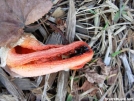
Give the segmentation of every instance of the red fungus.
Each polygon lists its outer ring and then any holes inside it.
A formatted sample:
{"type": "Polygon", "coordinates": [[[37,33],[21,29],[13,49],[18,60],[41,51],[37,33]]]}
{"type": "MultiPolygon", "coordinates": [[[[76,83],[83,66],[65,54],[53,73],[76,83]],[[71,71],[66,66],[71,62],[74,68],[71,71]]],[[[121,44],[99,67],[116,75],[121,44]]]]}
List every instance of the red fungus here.
{"type": "Polygon", "coordinates": [[[91,60],[93,56],[93,52],[92,50],[85,42],[81,41],[77,41],[67,45],[44,45],[38,41],[34,38],[28,37],[26,37],[23,42],[19,45],[9,50],[6,61],[8,66],[10,69],[12,71],[24,77],[28,77],[39,76],[51,73],[56,72],[63,70],[70,69],[77,69],[82,68],[85,64],[91,60]],[[74,54],[76,50],[83,46],[84,46],[88,48],[88,50],[81,54],[70,57],[69,57],[71,53],[72,54],[74,54]],[[63,59],[62,57],[63,55],[68,56],[69,58],[67,58],[63,59]]]}

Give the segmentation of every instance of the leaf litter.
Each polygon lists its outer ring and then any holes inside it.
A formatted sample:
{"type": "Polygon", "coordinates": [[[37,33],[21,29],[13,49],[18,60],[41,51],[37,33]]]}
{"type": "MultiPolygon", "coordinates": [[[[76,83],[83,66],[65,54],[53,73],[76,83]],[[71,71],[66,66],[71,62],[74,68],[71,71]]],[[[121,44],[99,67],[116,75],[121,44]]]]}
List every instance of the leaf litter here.
{"type": "MultiPolygon", "coordinates": [[[[82,69],[75,71],[61,71],[57,73],[52,74],[38,77],[28,78],[13,78],[9,75],[6,75],[4,70],[0,69],[0,94],[0,100],[5,101],[9,101],[9,99],[13,99],[13,101],[40,101],[38,100],[45,101],[86,101],[92,100],[99,101],[106,101],[114,98],[118,99],[125,99],[134,100],[134,63],[134,41],[134,6],[133,8],[134,0],[97,0],[99,1],[91,0],[53,0],[53,4],[50,0],[11,0],[5,0],[0,2],[0,6],[1,10],[0,15],[0,44],[1,48],[7,46],[13,47],[11,46],[23,35],[26,30],[25,29],[27,26],[27,31],[36,36],[36,38],[46,44],[50,43],[55,44],[65,44],[70,43],[76,40],[81,40],[87,42],[91,46],[94,51],[94,56],[91,62],[87,63],[82,69]]],[[[5,57],[2,54],[3,51],[0,51],[1,57],[5,57]]]]}

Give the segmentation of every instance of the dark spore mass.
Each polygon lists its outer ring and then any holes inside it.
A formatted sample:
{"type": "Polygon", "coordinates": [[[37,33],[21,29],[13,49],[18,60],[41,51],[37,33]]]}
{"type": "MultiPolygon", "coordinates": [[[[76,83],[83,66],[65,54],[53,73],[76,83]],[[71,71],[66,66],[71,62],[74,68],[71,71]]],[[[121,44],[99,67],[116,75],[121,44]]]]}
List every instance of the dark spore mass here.
{"type": "Polygon", "coordinates": [[[80,55],[90,50],[89,49],[87,46],[82,46],[80,47],[76,49],[75,48],[75,53],[74,53],[70,55],[71,57],[75,56],[80,55]]]}
{"type": "Polygon", "coordinates": [[[88,51],[89,49],[89,48],[85,46],[82,46],[74,51],[76,51],[76,54],[80,55],[81,54],[82,54],[88,51]]]}

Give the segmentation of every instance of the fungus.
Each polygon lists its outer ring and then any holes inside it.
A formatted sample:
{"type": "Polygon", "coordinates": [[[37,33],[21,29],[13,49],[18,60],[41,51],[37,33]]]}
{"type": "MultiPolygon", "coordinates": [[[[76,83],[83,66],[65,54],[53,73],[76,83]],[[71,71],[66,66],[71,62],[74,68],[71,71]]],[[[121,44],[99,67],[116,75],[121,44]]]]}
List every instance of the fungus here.
{"type": "Polygon", "coordinates": [[[30,77],[39,76],[51,73],[57,72],[62,70],[71,69],[78,69],[82,68],[85,64],[91,60],[93,56],[93,52],[91,48],[88,45],[88,44],[82,41],[77,41],[67,45],[45,45],[39,42],[39,41],[32,37],[28,37],[28,36],[23,39],[24,41],[20,44],[12,48],[8,51],[6,61],[7,65],[11,71],[23,77],[30,77]],[[66,56],[66,58],[61,58],[64,56],[66,56]]]}

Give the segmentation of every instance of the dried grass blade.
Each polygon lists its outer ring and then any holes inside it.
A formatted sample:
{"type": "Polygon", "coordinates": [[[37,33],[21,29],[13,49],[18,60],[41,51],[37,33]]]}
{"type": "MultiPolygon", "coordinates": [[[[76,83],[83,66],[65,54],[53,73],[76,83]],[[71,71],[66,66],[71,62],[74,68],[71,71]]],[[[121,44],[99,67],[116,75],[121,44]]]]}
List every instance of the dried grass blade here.
{"type": "Polygon", "coordinates": [[[41,97],[41,101],[47,101],[45,100],[50,101],[51,101],[47,94],[48,81],[50,77],[50,74],[48,74],[45,76],[45,80],[44,89],[41,97]]]}
{"type": "Polygon", "coordinates": [[[119,80],[118,78],[119,82],[119,87],[120,91],[119,96],[121,98],[125,98],[126,97],[124,91],[123,85],[123,81],[121,72],[119,72],[119,80]]]}
{"type": "Polygon", "coordinates": [[[103,95],[99,101],[104,101],[104,100],[106,96],[111,90],[112,88],[113,90],[113,86],[114,87],[117,80],[119,76],[119,72],[114,82],[105,93],[104,95],[103,93],[103,95]]]}
{"type": "Polygon", "coordinates": [[[134,19],[129,16],[125,14],[122,14],[123,17],[129,21],[134,23],[134,19]]]}
{"type": "Polygon", "coordinates": [[[116,5],[109,0],[106,1],[106,2],[109,6],[109,8],[112,8],[118,11],[119,9],[116,5]]]}
{"type": "Polygon", "coordinates": [[[112,29],[108,29],[108,39],[110,51],[111,54],[113,49],[112,48],[113,45],[112,42],[112,33],[113,33],[112,29]]]}
{"type": "Polygon", "coordinates": [[[109,10],[105,10],[95,14],[95,15],[85,18],[80,19],[77,21],[83,21],[91,19],[99,15],[107,13],[116,12],[114,9],[107,9],[109,10]]]}
{"type": "Polygon", "coordinates": [[[94,87],[90,89],[79,95],[80,96],[80,100],[81,99],[88,94],[95,90],[100,90],[96,87],[94,87]]]}
{"type": "Polygon", "coordinates": [[[92,37],[91,41],[88,43],[91,48],[95,43],[101,36],[104,31],[103,30],[96,35],[97,36],[92,37]]]}
{"type": "Polygon", "coordinates": [[[127,28],[127,26],[125,25],[123,26],[117,30],[114,34],[115,35],[119,34],[121,32],[127,28]]]}
{"type": "Polygon", "coordinates": [[[126,32],[122,39],[121,40],[121,41],[118,46],[116,50],[116,52],[119,51],[126,37],[128,33],[129,32],[126,32]]]}
{"type": "Polygon", "coordinates": [[[121,60],[122,60],[125,70],[126,73],[129,81],[129,87],[131,87],[134,82],[134,75],[132,73],[131,68],[128,62],[126,54],[122,54],[124,55],[120,55],[121,60]]]}
{"type": "Polygon", "coordinates": [[[16,86],[15,84],[8,79],[8,77],[0,67],[0,80],[2,83],[10,93],[11,94],[15,97],[16,97],[20,100],[22,101],[26,101],[26,98],[25,100],[24,95],[22,91],[17,87],[16,86]]]}
{"type": "Polygon", "coordinates": [[[63,71],[59,73],[58,84],[57,88],[57,92],[56,96],[55,101],[65,101],[67,92],[68,81],[69,73],[68,71],[63,71]]]}
{"type": "Polygon", "coordinates": [[[77,14],[79,14],[79,13],[83,13],[83,12],[90,11],[90,10],[94,10],[94,9],[100,9],[102,6],[103,8],[108,7],[114,9],[116,11],[120,10],[118,8],[116,5],[114,6],[113,5],[109,5],[110,4],[104,3],[101,5],[96,7],[92,7],[92,8],[81,8],[77,10],[77,14]],[[116,6],[116,7],[115,7],[116,6]]]}
{"type": "Polygon", "coordinates": [[[105,37],[106,31],[104,30],[102,34],[102,42],[101,40],[102,44],[100,51],[103,55],[104,54],[106,46],[106,40],[105,42],[106,38],[105,37]]]}
{"type": "Polygon", "coordinates": [[[21,101],[19,100],[15,97],[11,96],[13,95],[1,94],[0,97],[0,101],[21,101]]]}
{"type": "MultiPolygon", "coordinates": [[[[98,14],[94,19],[94,21],[95,27],[99,27],[100,23],[100,18],[98,14]]],[[[97,34],[98,32],[98,28],[95,28],[95,32],[93,33],[97,34]]],[[[99,12],[99,9],[96,9],[95,12],[99,12]]]]}
{"type": "Polygon", "coordinates": [[[111,49],[110,51],[110,47],[108,47],[106,51],[105,58],[104,57],[104,62],[106,65],[106,66],[110,65],[111,57],[109,57],[111,49]]]}
{"type": "Polygon", "coordinates": [[[69,7],[70,5],[68,14],[67,19],[67,24],[66,37],[69,42],[70,43],[74,41],[75,34],[76,22],[76,14],[74,2],[73,0],[69,0],[69,7]]]}

